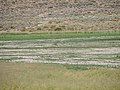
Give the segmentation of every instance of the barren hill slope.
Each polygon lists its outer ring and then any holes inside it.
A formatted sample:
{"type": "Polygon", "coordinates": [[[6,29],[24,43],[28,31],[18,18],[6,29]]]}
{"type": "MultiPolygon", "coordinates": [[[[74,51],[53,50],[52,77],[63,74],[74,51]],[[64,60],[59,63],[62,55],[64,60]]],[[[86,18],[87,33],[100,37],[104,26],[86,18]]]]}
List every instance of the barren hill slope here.
{"type": "Polygon", "coordinates": [[[27,31],[31,32],[52,31],[77,31],[88,31],[113,30],[120,30],[119,23],[120,25],[120,1],[118,0],[0,0],[0,32],[22,32],[27,31]]]}

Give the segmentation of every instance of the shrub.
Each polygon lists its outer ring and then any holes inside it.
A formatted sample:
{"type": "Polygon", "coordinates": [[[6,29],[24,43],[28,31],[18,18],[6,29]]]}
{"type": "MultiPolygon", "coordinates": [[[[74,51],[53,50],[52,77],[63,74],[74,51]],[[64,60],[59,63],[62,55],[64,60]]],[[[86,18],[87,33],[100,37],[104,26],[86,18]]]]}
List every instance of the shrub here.
{"type": "Polygon", "coordinates": [[[41,27],[38,27],[37,30],[42,30],[41,27]]]}
{"type": "Polygon", "coordinates": [[[57,27],[56,26],[55,31],[62,31],[62,28],[61,27],[57,27]]]}
{"type": "Polygon", "coordinates": [[[12,29],[15,29],[15,27],[13,26],[9,27],[12,29]]]}

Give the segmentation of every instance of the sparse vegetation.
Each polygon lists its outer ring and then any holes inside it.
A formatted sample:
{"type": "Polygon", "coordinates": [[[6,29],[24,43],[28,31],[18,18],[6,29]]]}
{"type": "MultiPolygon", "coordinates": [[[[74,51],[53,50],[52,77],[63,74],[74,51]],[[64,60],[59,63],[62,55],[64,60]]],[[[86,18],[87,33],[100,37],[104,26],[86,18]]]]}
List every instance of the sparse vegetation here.
{"type": "Polygon", "coordinates": [[[0,58],[6,60],[10,61],[9,60],[21,62],[21,61],[30,62],[54,63],[58,63],[63,64],[65,63],[70,64],[80,64],[101,65],[109,66],[114,67],[118,67],[120,62],[119,61],[119,57],[120,49],[119,51],[120,41],[119,43],[120,38],[120,34],[117,32],[65,32],[56,32],[50,33],[46,32],[48,33],[30,34],[6,34],[1,35],[0,41],[1,53],[2,51],[0,58]]]}
{"type": "Polygon", "coordinates": [[[0,90],[120,90],[120,19],[119,0],[2,0],[0,3],[0,90]]]}
{"type": "MultiPolygon", "coordinates": [[[[61,25],[59,24],[66,25],[66,29],[61,28],[63,29],[61,30],[69,31],[69,27],[75,27],[77,28],[72,28],[76,31],[108,31],[119,30],[119,21],[120,13],[118,9],[119,3],[119,1],[117,0],[109,0],[111,1],[103,0],[48,0],[44,1],[34,0],[30,1],[32,0],[25,1],[27,0],[18,1],[14,0],[3,0],[5,1],[1,1],[0,5],[2,9],[1,8],[1,13],[0,24],[4,25],[3,26],[3,28],[1,32],[0,33],[7,32],[8,29],[11,33],[13,29],[12,27],[11,29],[11,25],[16,27],[13,28],[19,32],[21,32],[21,28],[22,29],[25,27],[31,27],[31,29],[34,27],[38,28],[38,26],[40,22],[42,26],[49,27],[47,28],[42,28],[42,31],[48,31],[53,31],[56,29],[50,29],[49,25],[52,24],[54,24],[61,25]]],[[[36,32],[36,30],[32,30],[35,32],[36,32]]],[[[41,30],[38,29],[38,31],[41,31],[41,30]]],[[[71,28],[70,31],[73,31],[71,28]]]]}

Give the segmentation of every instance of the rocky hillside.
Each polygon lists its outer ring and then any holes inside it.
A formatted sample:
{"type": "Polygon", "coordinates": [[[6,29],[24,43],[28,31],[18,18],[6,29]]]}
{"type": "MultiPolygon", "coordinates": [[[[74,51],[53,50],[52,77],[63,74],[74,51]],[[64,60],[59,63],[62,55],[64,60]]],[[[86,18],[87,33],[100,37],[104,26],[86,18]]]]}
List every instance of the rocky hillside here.
{"type": "Polygon", "coordinates": [[[52,31],[59,31],[64,30],[64,31],[68,30],[73,31],[88,31],[113,30],[120,30],[120,1],[118,0],[0,0],[0,32],[22,32],[27,31],[31,32],[52,31]]]}

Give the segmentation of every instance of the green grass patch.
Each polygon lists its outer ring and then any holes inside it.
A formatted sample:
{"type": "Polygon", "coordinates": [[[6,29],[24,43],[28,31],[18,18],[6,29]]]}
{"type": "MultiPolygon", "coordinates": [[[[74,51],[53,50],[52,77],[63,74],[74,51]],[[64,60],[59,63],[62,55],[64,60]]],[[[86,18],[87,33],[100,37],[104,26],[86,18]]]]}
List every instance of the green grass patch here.
{"type": "Polygon", "coordinates": [[[116,69],[120,67],[118,66],[113,66],[105,65],[107,66],[103,65],[70,65],[66,64],[62,66],[65,67],[67,70],[78,71],[90,70],[95,69],[104,68],[108,69],[106,68],[116,68],[116,69]]]}
{"type": "Polygon", "coordinates": [[[89,67],[84,65],[85,66],[81,65],[63,65],[69,70],[89,70],[90,68],[89,67]]]}
{"type": "Polygon", "coordinates": [[[69,38],[86,38],[93,37],[108,36],[120,36],[120,31],[115,31],[117,32],[114,31],[112,32],[53,32],[49,33],[51,32],[47,33],[30,33],[32,34],[22,33],[23,34],[19,33],[15,34],[16,33],[11,33],[1,34],[0,37],[0,41],[15,40],[28,40],[43,39],[54,39],[69,38]]]}

